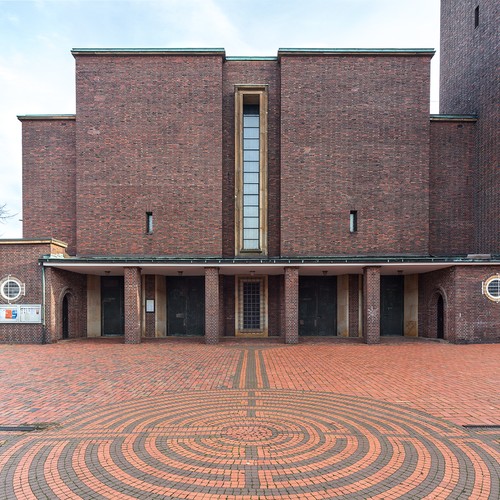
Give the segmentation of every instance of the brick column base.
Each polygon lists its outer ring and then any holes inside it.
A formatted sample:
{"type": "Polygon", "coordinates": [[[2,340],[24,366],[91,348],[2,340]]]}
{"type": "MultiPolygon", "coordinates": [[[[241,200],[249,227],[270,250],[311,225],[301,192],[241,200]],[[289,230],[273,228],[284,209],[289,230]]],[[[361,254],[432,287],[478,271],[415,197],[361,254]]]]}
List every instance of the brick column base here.
{"type": "Polygon", "coordinates": [[[297,344],[299,335],[298,323],[299,319],[298,309],[299,305],[299,279],[298,268],[287,267],[285,268],[284,291],[285,300],[284,303],[284,333],[285,343],[290,344],[297,344]]]}
{"type": "Polygon", "coordinates": [[[124,301],[125,323],[125,337],[124,342],[127,344],[136,344],[141,342],[141,303],[140,299],[141,295],[141,272],[140,268],[134,267],[129,268],[124,268],[124,301]]]}
{"type": "Polygon", "coordinates": [[[375,344],[380,342],[380,267],[365,267],[363,271],[363,335],[364,339],[367,344],[375,344]]]}
{"type": "Polygon", "coordinates": [[[220,298],[219,294],[220,290],[219,285],[219,268],[205,268],[205,340],[206,344],[215,344],[219,342],[220,326],[220,298]]]}

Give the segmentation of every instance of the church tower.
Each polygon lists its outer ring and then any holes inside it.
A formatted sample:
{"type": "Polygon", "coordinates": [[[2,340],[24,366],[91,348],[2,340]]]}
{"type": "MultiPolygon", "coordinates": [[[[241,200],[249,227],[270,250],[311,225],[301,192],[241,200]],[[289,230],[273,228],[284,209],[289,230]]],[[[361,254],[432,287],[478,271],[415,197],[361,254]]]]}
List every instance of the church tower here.
{"type": "Polygon", "coordinates": [[[441,55],[440,114],[460,114],[477,116],[476,135],[474,195],[476,238],[476,250],[481,253],[500,254],[500,170],[498,150],[498,127],[500,122],[499,105],[499,63],[500,44],[499,40],[500,14],[500,3],[496,0],[441,0],[441,55]]]}

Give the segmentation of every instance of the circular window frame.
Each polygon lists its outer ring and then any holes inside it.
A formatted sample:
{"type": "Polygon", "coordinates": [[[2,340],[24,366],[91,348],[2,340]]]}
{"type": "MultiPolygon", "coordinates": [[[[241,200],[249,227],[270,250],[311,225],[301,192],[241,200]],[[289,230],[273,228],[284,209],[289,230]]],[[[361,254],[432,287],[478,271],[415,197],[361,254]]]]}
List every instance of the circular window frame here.
{"type": "Polygon", "coordinates": [[[491,301],[496,303],[500,303],[500,290],[498,296],[492,295],[489,290],[489,286],[495,281],[499,281],[499,291],[500,289],[500,274],[498,274],[488,278],[488,279],[484,281],[483,286],[483,292],[486,297],[491,301]]]}
{"type": "Polygon", "coordinates": [[[19,300],[23,294],[23,283],[18,279],[12,276],[9,276],[0,281],[0,294],[2,298],[10,303],[19,300]],[[14,283],[18,286],[18,291],[17,295],[13,296],[9,296],[6,292],[6,288],[9,283],[14,283]]]}

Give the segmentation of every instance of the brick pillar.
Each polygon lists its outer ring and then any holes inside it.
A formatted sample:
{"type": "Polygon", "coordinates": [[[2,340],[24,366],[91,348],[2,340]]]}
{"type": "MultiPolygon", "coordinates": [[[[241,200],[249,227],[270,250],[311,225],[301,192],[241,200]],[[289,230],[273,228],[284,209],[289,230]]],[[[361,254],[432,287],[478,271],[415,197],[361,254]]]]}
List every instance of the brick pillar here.
{"type": "Polygon", "coordinates": [[[205,340],[206,344],[215,344],[219,342],[220,324],[220,309],[219,268],[205,268],[205,340]]]}
{"type": "Polygon", "coordinates": [[[380,267],[365,267],[363,271],[363,335],[364,339],[367,344],[374,344],[380,342],[380,267]]]}
{"type": "Polygon", "coordinates": [[[285,343],[290,344],[294,344],[298,343],[298,327],[299,315],[298,313],[299,299],[298,295],[299,291],[299,279],[298,268],[294,267],[285,267],[284,284],[284,331],[285,343]]]}
{"type": "Polygon", "coordinates": [[[125,344],[136,344],[141,342],[141,270],[137,267],[132,267],[128,268],[124,268],[124,302],[125,324],[125,344]]]}

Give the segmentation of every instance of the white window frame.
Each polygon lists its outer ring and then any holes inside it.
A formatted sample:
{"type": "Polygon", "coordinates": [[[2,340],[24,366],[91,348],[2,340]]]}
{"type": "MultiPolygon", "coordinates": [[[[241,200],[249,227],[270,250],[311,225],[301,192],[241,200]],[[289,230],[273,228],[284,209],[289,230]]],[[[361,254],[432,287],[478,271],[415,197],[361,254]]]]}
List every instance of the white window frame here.
{"type": "Polygon", "coordinates": [[[0,281],[0,293],[1,297],[9,303],[14,302],[18,300],[25,295],[25,284],[21,282],[18,278],[13,276],[9,275],[7,277],[0,281]],[[13,282],[19,287],[19,293],[14,297],[8,296],[5,290],[9,283],[13,282]]]}
{"type": "Polygon", "coordinates": [[[500,274],[498,274],[490,277],[486,280],[483,282],[482,291],[486,298],[493,302],[500,303],[500,294],[497,296],[491,294],[489,290],[489,287],[492,282],[497,281],[498,281],[500,285],[500,274]]]}

